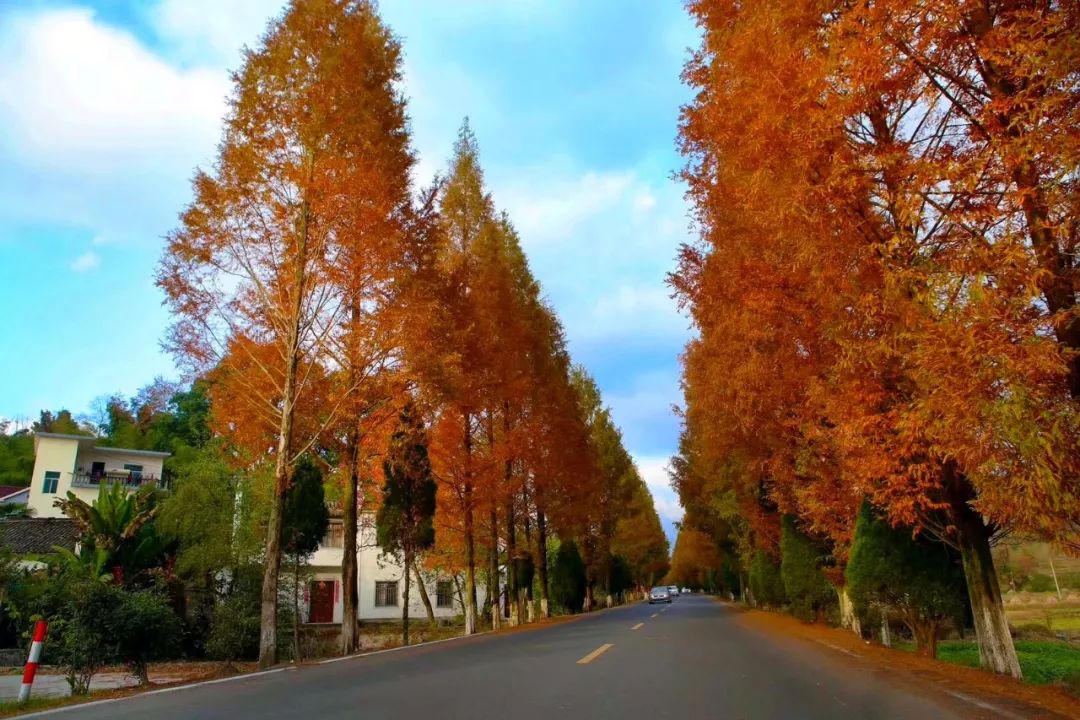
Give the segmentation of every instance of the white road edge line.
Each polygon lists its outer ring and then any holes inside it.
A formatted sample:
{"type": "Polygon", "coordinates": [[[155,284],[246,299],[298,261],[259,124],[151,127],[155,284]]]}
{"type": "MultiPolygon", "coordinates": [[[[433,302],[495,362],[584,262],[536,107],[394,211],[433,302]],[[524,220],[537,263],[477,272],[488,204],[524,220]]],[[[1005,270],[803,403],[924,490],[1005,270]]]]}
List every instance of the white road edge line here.
{"type": "Polygon", "coordinates": [[[339,662],[367,657],[437,644],[473,637],[477,637],[490,634],[494,631],[487,630],[468,635],[462,635],[419,643],[406,646],[401,646],[338,657],[322,660],[316,663],[318,665],[330,664],[339,662]]]}
{"type": "MultiPolygon", "coordinates": [[[[141,692],[126,696],[73,704],[17,716],[21,718],[31,718],[48,716],[79,709],[114,703],[149,695],[161,694],[210,685],[243,680],[260,676],[299,669],[299,666],[286,666],[267,670],[169,687],[141,692]]],[[[463,635],[404,646],[333,658],[320,661],[316,665],[322,665],[402,650],[486,635],[493,633],[490,629],[469,636],[463,635]]],[[[631,607],[632,603],[614,608],[603,608],[595,613],[620,607],[631,607]]]]}
{"type": "Polygon", "coordinates": [[[82,703],[76,703],[57,708],[45,710],[18,716],[20,718],[30,718],[48,716],[81,709],[109,704],[140,697],[174,692],[199,687],[248,679],[283,672],[294,669],[294,667],[281,667],[267,670],[181,685],[153,690],[146,691],[123,697],[105,699],[82,703]]]}
{"type": "Polygon", "coordinates": [[[841,647],[822,641],[817,641],[821,644],[834,650],[845,654],[854,657],[862,657],[858,654],[841,647]]]}
{"type": "Polygon", "coordinates": [[[988,710],[1011,720],[1024,720],[1023,716],[1018,715],[998,706],[982,701],[977,698],[961,693],[945,689],[945,693],[973,705],[983,709],[988,710]]]}

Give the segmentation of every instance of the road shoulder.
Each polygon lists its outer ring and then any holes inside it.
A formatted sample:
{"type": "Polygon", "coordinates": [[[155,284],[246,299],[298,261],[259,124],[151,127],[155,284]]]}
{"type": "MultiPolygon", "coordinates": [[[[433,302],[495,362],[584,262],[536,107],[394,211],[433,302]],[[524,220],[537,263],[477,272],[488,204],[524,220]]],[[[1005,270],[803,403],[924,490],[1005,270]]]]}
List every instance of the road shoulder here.
{"type": "Polygon", "coordinates": [[[718,602],[724,611],[732,613],[736,622],[749,629],[778,638],[793,638],[817,645],[824,652],[831,653],[838,662],[854,664],[923,694],[932,693],[949,698],[949,705],[967,705],[973,716],[1029,718],[1080,718],[1080,700],[1060,688],[1049,686],[1036,686],[978,669],[941,662],[864,641],[851,632],[826,626],[805,624],[789,616],[773,612],[749,609],[730,603],[718,602]]]}

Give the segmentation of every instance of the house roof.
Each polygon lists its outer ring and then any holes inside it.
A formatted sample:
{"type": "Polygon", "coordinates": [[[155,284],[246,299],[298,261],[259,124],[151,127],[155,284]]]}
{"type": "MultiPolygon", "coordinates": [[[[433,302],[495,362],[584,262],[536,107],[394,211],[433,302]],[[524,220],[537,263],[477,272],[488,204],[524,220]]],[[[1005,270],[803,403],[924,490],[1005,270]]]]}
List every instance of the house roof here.
{"type": "Polygon", "coordinates": [[[78,537],[78,532],[74,522],[67,518],[12,518],[0,520],[0,544],[17,554],[53,553],[55,545],[74,550],[78,537]]]}
{"type": "Polygon", "coordinates": [[[29,487],[22,486],[0,485],[0,502],[3,502],[9,496],[28,491],[29,487]]]}
{"type": "Polygon", "coordinates": [[[125,454],[139,456],[168,458],[172,453],[166,452],[122,448],[98,445],[97,442],[102,439],[94,436],[41,432],[34,433],[36,451],[38,438],[45,438],[77,441],[84,450],[92,450],[96,452],[125,454]]]}

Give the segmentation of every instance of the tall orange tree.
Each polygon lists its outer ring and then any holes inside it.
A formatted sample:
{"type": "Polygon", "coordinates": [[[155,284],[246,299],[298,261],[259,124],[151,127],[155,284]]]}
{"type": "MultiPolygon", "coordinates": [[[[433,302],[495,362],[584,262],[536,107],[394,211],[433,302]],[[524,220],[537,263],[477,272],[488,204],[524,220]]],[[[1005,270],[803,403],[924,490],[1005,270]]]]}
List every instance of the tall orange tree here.
{"type": "Polygon", "coordinates": [[[400,90],[402,53],[400,43],[380,20],[373,3],[359,3],[338,29],[343,54],[334,58],[336,72],[323,80],[323,90],[337,98],[343,125],[347,123],[348,133],[334,149],[331,161],[342,183],[338,187],[339,222],[335,228],[330,280],[339,290],[344,307],[328,343],[328,359],[337,372],[332,392],[345,397],[334,434],[345,466],[341,473],[344,544],[342,566],[343,608],[341,652],[354,652],[358,642],[357,510],[363,496],[361,484],[365,435],[382,429],[375,426],[393,416],[386,407],[402,395],[406,381],[400,371],[404,326],[413,307],[405,300],[414,268],[409,262],[407,235],[417,227],[411,194],[410,172],[415,160],[410,150],[406,104],[400,90]]]}
{"type": "Polygon", "coordinates": [[[388,183],[395,172],[365,160],[378,145],[392,141],[383,131],[405,132],[399,102],[386,100],[387,85],[397,76],[397,47],[375,19],[371,3],[330,0],[295,0],[269,26],[257,49],[246,52],[244,65],[234,75],[234,88],[217,161],[211,172],[198,172],[194,182],[195,199],[182,215],[180,227],[171,234],[157,277],[176,319],[167,341],[179,358],[196,370],[217,365],[219,372],[214,391],[220,423],[232,424],[228,408],[240,408],[271,431],[240,434],[251,441],[249,456],[274,462],[274,482],[266,544],[259,663],[264,667],[276,661],[277,574],[281,558],[281,507],[292,463],[316,441],[354,390],[353,384],[330,389],[328,356],[348,319],[356,287],[342,282],[340,262],[353,250],[383,234],[371,217],[383,217],[396,200],[384,201],[382,186],[370,197],[373,179],[388,183]],[[311,402],[318,391],[328,402],[311,402]]]}
{"type": "Polygon", "coordinates": [[[704,43],[685,73],[700,94],[684,113],[681,141],[690,161],[685,174],[703,232],[701,246],[685,250],[674,283],[702,333],[686,352],[687,418],[698,444],[718,467],[733,457],[749,478],[733,486],[748,505],[757,494],[842,543],[850,534],[854,510],[865,494],[895,522],[913,523],[961,549],[984,665],[1019,675],[988,547],[995,533],[1010,530],[1059,537],[1075,532],[1078,496],[1067,479],[1075,475],[1076,403],[1070,399],[1075,358],[1069,342],[1072,314],[1062,287],[1072,275],[1063,258],[1076,237],[1063,212],[1073,191],[1063,177],[1073,145],[1052,142],[1050,128],[1075,109],[1075,90],[1063,81],[1075,14],[1043,4],[1015,3],[995,7],[959,0],[953,3],[825,4],[813,2],[691,3],[704,32],[704,43]],[[1038,193],[1023,181],[1033,167],[1044,175],[1038,193]]]}

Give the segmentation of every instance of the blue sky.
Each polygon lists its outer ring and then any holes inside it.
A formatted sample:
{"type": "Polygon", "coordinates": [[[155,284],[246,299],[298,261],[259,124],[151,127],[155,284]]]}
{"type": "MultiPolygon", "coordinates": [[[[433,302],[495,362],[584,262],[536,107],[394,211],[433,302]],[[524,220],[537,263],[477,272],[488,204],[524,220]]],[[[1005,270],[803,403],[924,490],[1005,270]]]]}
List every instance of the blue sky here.
{"type": "MultiPolygon", "coordinates": [[[[519,230],[534,271],[566,326],[572,353],[597,379],[667,525],[682,515],[663,471],[679,431],[670,407],[679,400],[677,355],[689,333],[662,284],[689,224],[681,188],[670,178],[681,162],[673,146],[679,106],[690,97],[678,74],[697,33],[679,3],[643,0],[381,0],[382,16],[405,43],[405,84],[422,182],[444,167],[458,126],[467,114],[480,142],[482,159],[497,206],[508,211],[519,230]]],[[[281,0],[89,0],[67,2],[6,0],[0,14],[0,211],[0,305],[5,309],[0,354],[0,417],[28,418],[44,407],[86,412],[95,396],[132,392],[158,375],[176,376],[172,361],[158,346],[168,319],[152,279],[166,233],[187,201],[193,168],[213,161],[229,78],[243,45],[253,45],[281,0]]]]}

